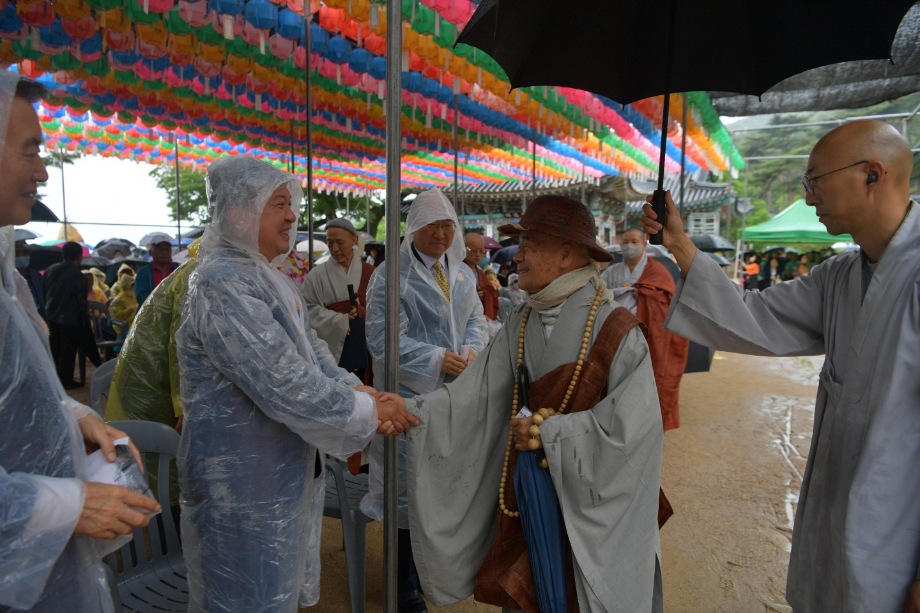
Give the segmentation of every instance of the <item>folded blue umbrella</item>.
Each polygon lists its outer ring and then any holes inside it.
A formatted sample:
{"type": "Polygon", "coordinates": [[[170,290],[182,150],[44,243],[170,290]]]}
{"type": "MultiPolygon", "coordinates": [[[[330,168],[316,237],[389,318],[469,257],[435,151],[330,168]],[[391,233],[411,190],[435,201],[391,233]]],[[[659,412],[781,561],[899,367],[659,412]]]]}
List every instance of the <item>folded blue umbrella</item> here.
{"type": "MultiPolygon", "coordinates": [[[[567,590],[565,554],[567,541],[561,510],[549,470],[539,467],[543,450],[518,452],[513,480],[516,496],[541,613],[567,613],[567,590]]],[[[529,406],[528,392],[529,382],[526,370],[522,364],[519,372],[521,396],[524,406],[529,406]]]]}

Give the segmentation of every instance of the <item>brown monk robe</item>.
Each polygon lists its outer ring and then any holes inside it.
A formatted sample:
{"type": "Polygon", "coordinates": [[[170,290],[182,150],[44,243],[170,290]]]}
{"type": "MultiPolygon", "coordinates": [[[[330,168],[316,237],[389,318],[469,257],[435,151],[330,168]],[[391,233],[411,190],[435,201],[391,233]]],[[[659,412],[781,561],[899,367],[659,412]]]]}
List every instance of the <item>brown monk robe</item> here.
{"type": "MultiPolygon", "coordinates": [[[[521,609],[527,613],[540,613],[534,580],[520,518],[507,517],[499,508],[497,537],[487,554],[477,575],[474,596],[476,601],[512,609],[521,609]]],[[[590,409],[607,395],[607,378],[611,363],[623,338],[639,321],[624,308],[619,306],[606,320],[588,355],[581,377],[569,405],[569,413],[590,409]]],[[[533,411],[543,408],[559,408],[577,365],[573,362],[558,367],[531,384],[529,391],[533,411]]],[[[577,598],[571,549],[567,540],[565,557],[568,609],[569,613],[578,613],[579,609],[577,598]]],[[[658,519],[659,529],[673,512],[664,494],[660,491],[658,519]]],[[[512,512],[518,511],[514,487],[508,487],[505,494],[505,505],[512,512]]],[[[518,451],[512,447],[507,475],[514,475],[518,451]]]]}
{"type": "Polygon", "coordinates": [[[679,427],[679,384],[686,366],[689,347],[689,340],[665,330],[665,321],[676,286],[670,272],[661,264],[649,257],[643,273],[633,287],[637,303],[636,316],[643,325],[646,338],[648,344],[661,408],[663,428],[665,431],[679,427]]]}

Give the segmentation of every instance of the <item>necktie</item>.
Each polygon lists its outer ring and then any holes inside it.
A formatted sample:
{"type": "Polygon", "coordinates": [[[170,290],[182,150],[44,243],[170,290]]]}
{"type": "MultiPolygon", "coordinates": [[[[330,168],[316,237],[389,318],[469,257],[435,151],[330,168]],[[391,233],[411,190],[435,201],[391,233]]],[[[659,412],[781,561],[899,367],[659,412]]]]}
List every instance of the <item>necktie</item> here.
{"type": "Polygon", "coordinates": [[[434,273],[434,277],[436,282],[449,302],[450,299],[450,288],[442,267],[440,261],[435,261],[433,265],[434,273]]]}

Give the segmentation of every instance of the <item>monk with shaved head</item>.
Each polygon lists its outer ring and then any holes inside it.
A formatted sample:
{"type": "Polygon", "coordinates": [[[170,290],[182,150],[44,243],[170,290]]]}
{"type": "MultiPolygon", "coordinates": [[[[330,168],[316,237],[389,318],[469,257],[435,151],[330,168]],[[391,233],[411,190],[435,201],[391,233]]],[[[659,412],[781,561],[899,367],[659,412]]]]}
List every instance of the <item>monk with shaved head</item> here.
{"type": "Polygon", "coordinates": [[[711,348],[760,355],[825,355],[816,402],[811,446],[795,516],[786,596],[795,613],[827,611],[909,613],[920,612],[920,477],[917,472],[920,465],[920,207],[909,198],[912,150],[896,129],[882,121],[871,120],[848,123],[829,132],[813,147],[802,181],[806,199],[830,234],[849,233],[861,249],[836,256],[812,268],[809,275],[759,291],[740,291],[710,258],[700,257],[683,230],[681,219],[669,196],[666,226],[660,224],[647,204],[643,224],[650,234],[662,233],[683,272],[667,321],[667,329],[711,348]]]}

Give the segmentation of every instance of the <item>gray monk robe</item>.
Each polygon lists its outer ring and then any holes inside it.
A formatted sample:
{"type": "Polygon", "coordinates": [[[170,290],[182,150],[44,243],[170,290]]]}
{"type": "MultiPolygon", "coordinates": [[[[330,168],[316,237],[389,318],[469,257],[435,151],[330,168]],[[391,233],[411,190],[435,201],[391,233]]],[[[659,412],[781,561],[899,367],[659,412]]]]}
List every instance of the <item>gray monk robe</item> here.
{"type": "Polygon", "coordinates": [[[901,613],[908,585],[920,576],[920,368],[920,209],[915,202],[869,278],[869,267],[860,252],[843,253],[813,268],[809,275],[756,292],[742,293],[710,258],[696,257],[672,304],[668,327],[671,331],[716,349],[762,355],[826,355],[817,395],[811,447],[796,513],[786,597],[796,612],[862,612],[901,613]]]}
{"type": "Polygon", "coordinates": [[[305,278],[301,290],[308,308],[311,327],[315,330],[318,336],[326,342],[332,355],[339,361],[342,356],[342,351],[350,326],[348,284],[352,285],[358,301],[358,313],[357,318],[364,319],[366,303],[365,290],[374,268],[360,259],[357,247],[355,246],[351,263],[347,271],[336,261],[332,259],[314,267],[305,278]]]}
{"type": "MultiPolygon", "coordinates": [[[[660,604],[660,577],[656,562],[659,545],[657,517],[663,434],[650,358],[642,333],[635,327],[624,338],[608,372],[607,395],[590,410],[549,418],[540,429],[572,550],[579,607],[582,613],[601,611],[651,611],[660,604]]],[[[426,596],[442,607],[472,595],[477,572],[495,537],[499,485],[509,429],[516,359],[523,308],[517,308],[487,349],[454,381],[433,392],[406,401],[409,408],[423,422],[408,433],[409,518],[415,561],[426,596]]],[[[548,342],[544,338],[540,315],[533,311],[525,333],[525,362],[532,380],[576,359],[595,290],[590,282],[564,302],[548,342]]],[[[601,303],[591,337],[592,344],[613,306],[601,303]]]]}

